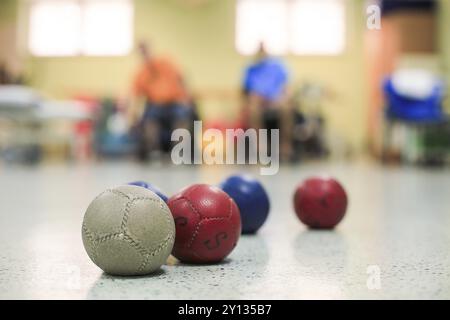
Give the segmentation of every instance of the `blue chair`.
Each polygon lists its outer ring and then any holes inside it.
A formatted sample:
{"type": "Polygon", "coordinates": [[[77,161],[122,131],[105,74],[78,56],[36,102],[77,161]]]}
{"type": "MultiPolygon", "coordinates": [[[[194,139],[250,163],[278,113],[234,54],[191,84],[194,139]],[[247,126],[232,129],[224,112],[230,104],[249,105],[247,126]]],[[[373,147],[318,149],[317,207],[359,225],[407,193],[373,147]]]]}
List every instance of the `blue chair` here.
{"type": "MultiPolygon", "coordinates": [[[[442,103],[445,95],[445,90],[443,82],[437,80],[430,92],[430,95],[421,99],[406,96],[396,91],[391,76],[384,81],[383,86],[386,102],[386,107],[384,111],[385,121],[385,126],[383,132],[383,160],[390,158],[392,139],[393,128],[395,124],[400,124],[409,128],[421,137],[421,141],[425,141],[424,137],[434,132],[446,132],[447,128],[449,124],[449,120],[442,107],[442,103]]],[[[427,148],[427,144],[424,144],[420,153],[420,155],[416,157],[418,161],[426,161],[433,154],[437,154],[437,158],[444,158],[448,152],[448,148],[443,145],[437,153],[435,150],[431,152],[431,148],[427,148]]],[[[412,161],[406,156],[408,162],[412,161]]]]}
{"type": "Polygon", "coordinates": [[[415,99],[401,95],[394,88],[391,77],[384,81],[383,87],[387,103],[386,114],[387,118],[395,120],[402,120],[410,122],[437,122],[445,120],[445,115],[442,109],[442,103],[444,95],[444,88],[442,82],[436,82],[434,87],[430,96],[424,99],[415,99]]]}

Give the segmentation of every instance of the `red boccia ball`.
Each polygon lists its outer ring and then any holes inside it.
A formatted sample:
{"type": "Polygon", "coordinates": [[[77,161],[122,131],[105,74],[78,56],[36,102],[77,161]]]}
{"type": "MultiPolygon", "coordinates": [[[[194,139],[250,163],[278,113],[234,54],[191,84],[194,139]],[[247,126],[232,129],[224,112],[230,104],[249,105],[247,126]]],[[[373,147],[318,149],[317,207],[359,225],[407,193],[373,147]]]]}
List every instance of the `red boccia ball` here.
{"type": "Polygon", "coordinates": [[[301,184],[297,188],[294,195],[294,205],[295,211],[298,217],[303,223],[311,228],[316,228],[329,229],[335,227],[343,218],[345,214],[347,206],[347,196],[345,191],[341,184],[334,179],[330,178],[324,178],[314,177],[306,180],[301,184]]]}
{"type": "Polygon", "coordinates": [[[183,262],[194,263],[210,263],[219,262],[229,255],[236,245],[241,233],[241,221],[239,209],[233,199],[226,193],[217,187],[204,184],[195,184],[184,189],[170,198],[167,203],[172,213],[175,222],[176,232],[175,244],[172,253],[176,258],[183,262]]]}

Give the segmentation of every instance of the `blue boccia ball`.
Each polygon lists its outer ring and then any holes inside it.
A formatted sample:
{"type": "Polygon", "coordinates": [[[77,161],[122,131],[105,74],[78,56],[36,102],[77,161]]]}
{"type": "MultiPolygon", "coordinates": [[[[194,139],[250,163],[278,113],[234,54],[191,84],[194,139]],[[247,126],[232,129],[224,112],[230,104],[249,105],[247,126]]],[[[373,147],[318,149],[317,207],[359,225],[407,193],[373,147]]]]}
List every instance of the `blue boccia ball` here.
{"type": "Polygon", "coordinates": [[[270,204],[268,196],[264,188],[260,182],[251,176],[247,175],[234,175],[229,177],[218,186],[229,195],[236,203],[240,210],[242,226],[242,233],[247,234],[256,233],[259,228],[264,224],[268,216],[270,208],[270,204]]]}
{"type": "Polygon", "coordinates": [[[163,194],[159,188],[149,183],[142,181],[136,181],[128,183],[128,185],[132,185],[142,187],[154,192],[155,193],[165,202],[167,202],[168,198],[167,196],[163,194]]]}

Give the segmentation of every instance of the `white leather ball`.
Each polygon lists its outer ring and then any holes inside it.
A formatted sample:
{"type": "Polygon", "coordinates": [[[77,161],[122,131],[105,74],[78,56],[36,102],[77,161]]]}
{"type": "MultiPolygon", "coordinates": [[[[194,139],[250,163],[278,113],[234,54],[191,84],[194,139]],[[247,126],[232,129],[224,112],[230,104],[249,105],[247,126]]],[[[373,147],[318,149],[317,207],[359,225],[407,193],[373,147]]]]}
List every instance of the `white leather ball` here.
{"type": "Polygon", "coordinates": [[[108,274],[125,276],[134,275],[144,275],[158,270],[166,261],[172,250],[175,237],[175,227],[172,215],[165,202],[150,190],[141,187],[126,185],[106,190],[94,199],[88,207],[84,217],[82,228],[82,237],[84,246],[91,260],[100,268],[108,274]]]}

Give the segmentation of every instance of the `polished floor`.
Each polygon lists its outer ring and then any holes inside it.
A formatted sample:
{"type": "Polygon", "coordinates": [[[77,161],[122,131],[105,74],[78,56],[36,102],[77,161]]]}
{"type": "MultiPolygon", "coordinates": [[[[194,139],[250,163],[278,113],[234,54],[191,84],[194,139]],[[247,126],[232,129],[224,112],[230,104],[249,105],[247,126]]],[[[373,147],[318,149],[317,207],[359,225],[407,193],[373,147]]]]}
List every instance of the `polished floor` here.
{"type": "Polygon", "coordinates": [[[322,163],[283,167],[277,175],[261,177],[270,194],[272,209],[268,221],[256,236],[244,236],[227,260],[220,264],[203,266],[182,265],[172,259],[156,274],[144,277],[124,278],[105,275],[88,258],[81,241],[81,223],[86,206],[103,189],[137,179],[147,180],[158,185],[169,194],[189,184],[198,182],[217,183],[230,172],[240,171],[259,172],[245,167],[176,167],[160,165],[148,166],[116,162],[79,165],[49,165],[37,167],[0,166],[0,299],[263,299],[370,299],[389,298],[424,299],[437,298],[450,299],[450,170],[425,170],[410,168],[384,168],[378,165],[365,163],[343,164],[322,163]],[[313,174],[328,174],[337,177],[347,189],[350,203],[346,218],[335,231],[308,231],[295,217],[292,206],[292,195],[295,185],[304,178],[313,174]]]}

